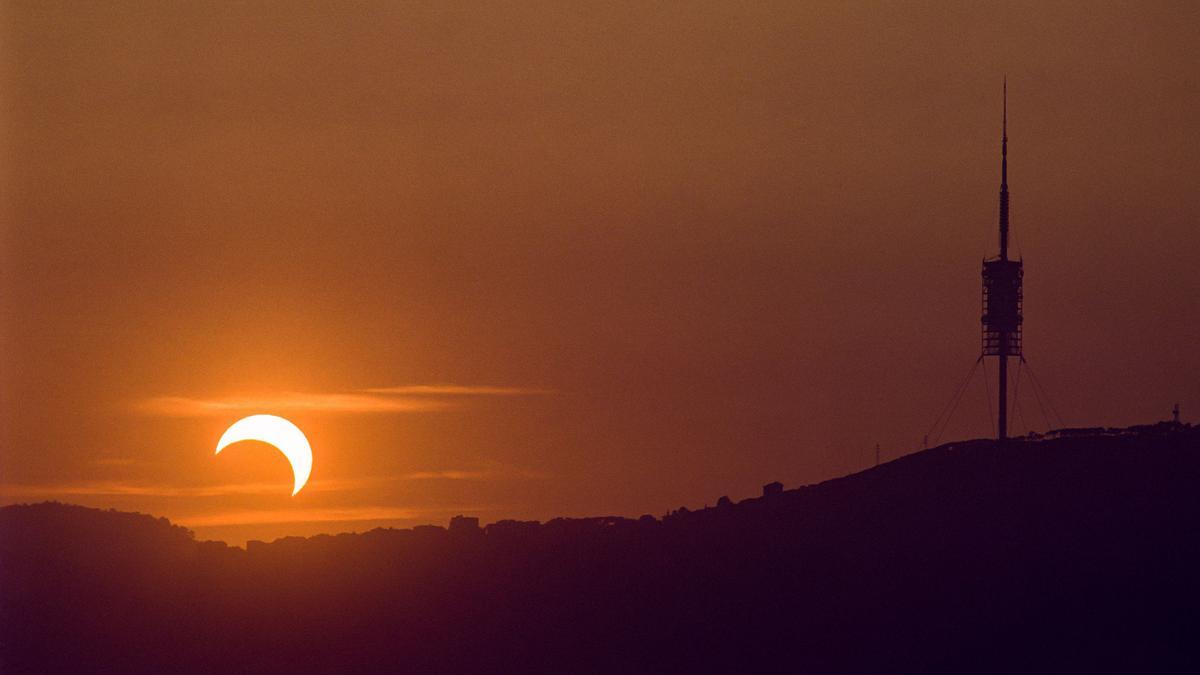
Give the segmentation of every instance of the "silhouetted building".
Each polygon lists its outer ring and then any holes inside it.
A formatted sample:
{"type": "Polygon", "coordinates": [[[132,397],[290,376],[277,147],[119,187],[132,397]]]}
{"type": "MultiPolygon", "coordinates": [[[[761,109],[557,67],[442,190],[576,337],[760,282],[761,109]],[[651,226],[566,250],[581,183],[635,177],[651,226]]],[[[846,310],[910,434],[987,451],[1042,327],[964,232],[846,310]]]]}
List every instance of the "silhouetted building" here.
{"type": "Polygon", "coordinates": [[[781,494],[783,491],[783,483],[776,481],[769,483],[762,486],[762,496],[766,497],[781,494]]]}
{"type": "Polygon", "coordinates": [[[435,540],[446,535],[447,529],[434,525],[419,525],[412,528],[412,538],[417,541],[426,541],[435,540]]]}
{"type": "Polygon", "coordinates": [[[732,506],[732,502],[728,496],[723,496],[718,499],[717,504],[717,508],[726,508],[732,506]]]}
{"type": "Polygon", "coordinates": [[[458,515],[451,518],[449,525],[449,532],[452,534],[466,534],[471,535],[476,534],[480,534],[482,531],[479,525],[479,518],[458,515]]]}
{"type": "Polygon", "coordinates": [[[487,525],[485,529],[486,534],[490,537],[495,537],[510,538],[528,536],[534,536],[539,532],[541,525],[539,521],[522,521],[507,519],[487,525]]]}

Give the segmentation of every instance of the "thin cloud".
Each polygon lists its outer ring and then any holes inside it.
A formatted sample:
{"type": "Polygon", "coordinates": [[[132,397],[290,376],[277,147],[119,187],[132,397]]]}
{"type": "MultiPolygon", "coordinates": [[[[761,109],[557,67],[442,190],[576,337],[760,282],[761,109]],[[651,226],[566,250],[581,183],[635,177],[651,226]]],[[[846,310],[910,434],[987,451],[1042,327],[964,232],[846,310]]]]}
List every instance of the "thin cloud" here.
{"type": "Polygon", "coordinates": [[[548,479],[553,476],[548,472],[505,465],[496,465],[488,468],[472,471],[455,471],[431,472],[438,475],[432,477],[472,480],[539,480],[548,479]]]}
{"type": "Polygon", "coordinates": [[[443,401],[364,394],[333,394],[292,392],[273,396],[201,398],[175,397],[155,397],[137,403],[134,408],[145,414],[175,417],[196,417],[219,416],[232,414],[308,412],[355,413],[402,413],[441,410],[452,406],[443,401]]]}
{"type": "MultiPolygon", "coordinates": [[[[184,486],[157,484],[141,484],[116,481],[89,481],[76,483],[43,485],[29,484],[0,484],[0,494],[7,498],[45,499],[63,497],[102,496],[187,497],[221,497],[239,495],[285,494],[290,491],[290,481],[228,484],[211,486],[184,486]]],[[[311,481],[305,488],[305,492],[331,492],[351,490],[363,487],[371,481],[340,480],[311,481]]]]}
{"type": "Polygon", "coordinates": [[[362,391],[371,393],[416,396],[512,396],[550,394],[552,390],[540,388],[513,387],[478,385],[403,385],[399,386],[376,388],[369,388],[362,391]]]}
{"type": "Polygon", "coordinates": [[[438,479],[461,480],[480,480],[488,477],[488,472],[478,471],[445,470],[441,471],[424,471],[412,472],[399,477],[404,480],[421,480],[438,479]]]}
{"type": "Polygon", "coordinates": [[[408,480],[537,480],[546,479],[551,477],[550,473],[510,465],[499,462],[486,462],[468,469],[433,469],[416,471],[392,477],[391,479],[408,480]]]}
{"type": "Polygon", "coordinates": [[[367,506],[369,507],[260,510],[240,510],[178,518],[172,521],[190,528],[245,525],[334,522],[380,521],[429,519],[433,516],[466,512],[475,513],[494,511],[491,507],[470,507],[427,509],[367,506]]]}
{"type": "MultiPolygon", "coordinates": [[[[198,486],[137,483],[121,481],[105,480],[41,485],[16,483],[0,484],[0,497],[7,499],[50,499],[78,497],[120,497],[209,498],[242,495],[280,495],[290,492],[291,481],[244,483],[198,486]]],[[[481,469],[455,469],[418,471],[402,474],[359,479],[328,479],[311,481],[304,488],[305,493],[328,492],[347,492],[400,481],[451,480],[483,481],[490,480],[531,480],[547,478],[547,474],[519,468],[498,466],[481,469]]]]}
{"type": "Polygon", "coordinates": [[[92,461],[93,464],[101,466],[130,466],[138,463],[134,459],[126,457],[106,457],[104,458],[99,458],[92,461]]]}
{"type": "Polygon", "coordinates": [[[487,396],[515,396],[553,393],[546,389],[481,385],[440,385],[408,385],[364,389],[349,393],[324,393],[294,392],[257,396],[231,396],[200,398],[196,397],[166,396],[153,397],[134,403],[134,409],[143,414],[172,417],[198,417],[223,416],[232,414],[316,412],[341,413],[406,413],[442,410],[460,405],[440,397],[487,396]]]}

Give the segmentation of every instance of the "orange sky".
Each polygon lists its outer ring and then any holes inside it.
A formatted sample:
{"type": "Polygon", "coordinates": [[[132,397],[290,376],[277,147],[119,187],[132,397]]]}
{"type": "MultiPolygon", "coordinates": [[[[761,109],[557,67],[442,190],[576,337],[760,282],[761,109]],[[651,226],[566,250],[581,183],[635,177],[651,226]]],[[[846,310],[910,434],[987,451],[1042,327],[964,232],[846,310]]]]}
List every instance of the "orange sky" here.
{"type": "MultiPolygon", "coordinates": [[[[1200,411],[1200,191],[1200,83],[1194,50],[1200,11],[1194,3],[878,3],[514,3],[105,3],[4,2],[1,10],[0,503],[50,499],[155,513],[227,541],[443,521],[461,511],[492,519],[652,513],[752,495],[767,480],[806,484],[868,466],[878,441],[886,458],[913,451],[979,352],[979,259],[995,251],[1001,76],[1008,73],[1014,250],[1026,257],[1026,354],[1068,425],[1122,425],[1163,419],[1177,400],[1190,420],[1200,411]],[[316,453],[311,484],[294,499],[285,459],[253,443],[211,456],[223,428],[250,411],[283,414],[307,432],[316,453]]],[[[980,382],[945,433],[947,438],[990,434],[980,382]]],[[[1046,427],[1034,401],[1023,397],[1013,431],[1046,427]]]]}

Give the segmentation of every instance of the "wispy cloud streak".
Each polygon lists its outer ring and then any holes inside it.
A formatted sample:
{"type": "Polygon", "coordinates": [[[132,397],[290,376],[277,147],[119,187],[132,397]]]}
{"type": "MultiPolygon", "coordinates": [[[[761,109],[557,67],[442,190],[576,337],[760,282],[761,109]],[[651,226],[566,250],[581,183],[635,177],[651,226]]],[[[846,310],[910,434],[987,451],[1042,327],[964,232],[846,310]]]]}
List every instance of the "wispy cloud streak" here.
{"type": "Polygon", "coordinates": [[[103,457],[91,461],[92,463],[99,466],[130,466],[137,463],[134,459],[126,457],[103,457]]]}
{"type": "Polygon", "coordinates": [[[547,394],[553,393],[552,389],[477,385],[402,385],[398,386],[375,388],[369,388],[361,391],[373,393],[418,396],[422,395],[445,396],[513,396],[547,394]]]}
{"type": "Polygon", "coordinates": [[[489,474],[483,471],[444,470],[442,471],[421,471],[408,473],[400,477],[405,480],[425,480],[436,479],[459,480],[479,480],[487,478],[489,474]]]}
{"type": "Polygon", "coordinates": [[[553,393],[545,389],[515,387],[441,384],[437,385],[405,385],[392,387],[370,388],[347,393],[286,392],[270,395],[202,397],[162,396],[149,398],[135,403],[134,409],[144,414],[172,417],[202,417],[269,412],[281,414],[301,412],[354,413],[406,413],[444,410],[461,404],[445,399],[469,396],[515,396],[553,393]]]}
{"type": "Polygon", "coordinates": [[[201,417],[234,414],[246,414],[266,412],[279,413],[314,411],[337,413],[397,413],[439,410],[450,407],[448,403],[436,400],[392,397],[360,394],[331,394],[290,392],[271,396],[202,398],[174,397],[154,397],[138,403],[134,408],[146,414],[176,417],[201,417]]]}
{"type": "Polygon", "coordinates": [[[411,472],[394,477],[400,480],[535,480],[550,478],[550,474],[545,472],[502,465],[496,465],[485,469],[469,470],[432,470],[411,472]]]}
{"type": "MultiPolygon", "coordinates": [[[[75,483],[42,485],[32,484],[0,484],[0,496],[7,498],[49,499],[64,497],[103,496],[181,497],[223,497],[237,495],[256,495],[285,494],[290,491],[289,482],[244,483],[202,486],[186,486],[155,484],[141,484],[116,481],[89,481],[75,483]]],[[[363,487],[372,481],[327,480],[310,482],[304,489],[308,492],[330,492],[351,490],[363,487]]]]}
{"type": "Polygon", "coordinates": [[[366,506],[366,507],[259,510],[240,510],[184,517],[171,520],[187,527],[195,528],[243,525],[281,524],[290,523],[377,521],[402,520],[427,520],[434,516],[438,517],[448,514],[464,512],[480,513],[495,510],[488,507],[470,506],[434,509],[366,506]]]}
{"type": "MultiPolygon", "coordinates": [[[[288,494],[291,481],[243,483],[197,486],[138,483],[106,480],[53,484],[28,484],[14,483],[0,484],[0,499],[51,499],[81,497],[121,497],[206,498],[242,495],[275,495],[288,494]]],[[[305,493],[330,492],[348,492],[401,481],[453,480],[474,481],[497,480],[534,480],[547,478],[547,474],[530,470],[503,466],[481,469],[454,469],[418,471],[401,474],[358,479],[336,479],[314,480],[305,486],[305,493]]]]}

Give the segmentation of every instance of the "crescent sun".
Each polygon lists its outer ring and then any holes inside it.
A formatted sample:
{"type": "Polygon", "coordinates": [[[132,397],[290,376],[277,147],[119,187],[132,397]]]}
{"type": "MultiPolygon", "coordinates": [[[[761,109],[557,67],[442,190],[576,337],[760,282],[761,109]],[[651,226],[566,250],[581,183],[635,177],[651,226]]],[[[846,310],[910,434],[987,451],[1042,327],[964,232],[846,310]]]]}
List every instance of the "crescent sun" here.
{"type": "Polygon", "coordinates": [[[245,440],[253,440],[270,444],[279,450],[289,461],[294,477],[293,496],[299,492],[307,482],[312,468],[312,450],[307,438],[297,426],[284,418],[273,415],[257,414],[240,419],[229,427],[220,438],[215,454],[219,454],[226,446],[245,440]]]}

